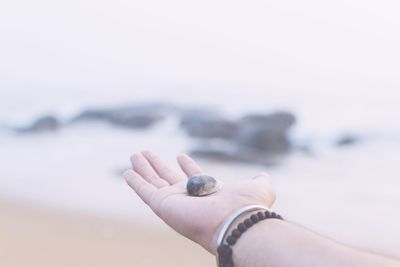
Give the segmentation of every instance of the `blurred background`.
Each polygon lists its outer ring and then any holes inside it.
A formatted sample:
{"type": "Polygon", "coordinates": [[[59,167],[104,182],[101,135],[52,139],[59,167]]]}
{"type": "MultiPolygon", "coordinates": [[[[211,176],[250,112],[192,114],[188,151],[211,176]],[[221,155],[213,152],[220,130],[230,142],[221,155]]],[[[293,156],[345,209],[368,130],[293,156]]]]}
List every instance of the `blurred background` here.
{"type": "Polygon", "coordinates": [[[343,1],[224,1],[121,1],[87,0],[51,1],[2,0],[0,4],[0,266],[215,266],[213,256],[172,231],[149,211],[123,180],[121,172],[130,167],[129,155],[150,148],[176,167],[175,156],[183,152],[193,155],[207,172],[226,181],[250,178],[260,171],[270,172],[278,196],[275,208],[288,219],[341,242],[394,257],[400,257],[400,77],[399,1],[343,1]]]}

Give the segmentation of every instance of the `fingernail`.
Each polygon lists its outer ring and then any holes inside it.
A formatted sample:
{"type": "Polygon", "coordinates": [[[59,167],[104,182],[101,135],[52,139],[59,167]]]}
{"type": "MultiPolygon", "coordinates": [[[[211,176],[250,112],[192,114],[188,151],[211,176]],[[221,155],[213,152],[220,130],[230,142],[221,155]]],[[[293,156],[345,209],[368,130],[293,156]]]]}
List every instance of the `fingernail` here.
{"type": "Polygon", "coordinates": [[[129,174],[132,170],[130,169],[128,169],[124,171],[123,176],[127,181],[129,174]]]}
{"type": "Polygon", "coordinates": [[[189,157],[187,154],[183,153],[182,153],[178,155],[178,158],[185,158],[189,157]]]}
{"type": "Polygon", "coordinates": [[[154,154],[149,150],[143,150],[141,153],[146,156],[150,156],[154,154]]]}
{"type": "Polygon", "coordinates": [[[136,161],[140,160],[140,155],[137,153],[136,153],[132,155],[131,158],[132,161],[136,161]]]}

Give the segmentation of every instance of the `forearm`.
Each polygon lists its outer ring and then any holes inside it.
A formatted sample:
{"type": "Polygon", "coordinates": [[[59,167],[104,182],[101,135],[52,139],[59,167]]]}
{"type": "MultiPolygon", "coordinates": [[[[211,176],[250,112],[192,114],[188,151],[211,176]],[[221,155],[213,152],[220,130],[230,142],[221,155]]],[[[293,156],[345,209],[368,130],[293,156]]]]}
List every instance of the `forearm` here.
{"type": "Polygon", "coordinates": [[[399,262],[344,246],[314,233],[296,225],[280,220],[272,219],[260,222],[246,231],[239,239],[233,248],[233,261],[236,267],[319,267],[344,267],[348,266],[357,267],[368,267],[372,266],[387,267],[400,267],[399,262]]]}

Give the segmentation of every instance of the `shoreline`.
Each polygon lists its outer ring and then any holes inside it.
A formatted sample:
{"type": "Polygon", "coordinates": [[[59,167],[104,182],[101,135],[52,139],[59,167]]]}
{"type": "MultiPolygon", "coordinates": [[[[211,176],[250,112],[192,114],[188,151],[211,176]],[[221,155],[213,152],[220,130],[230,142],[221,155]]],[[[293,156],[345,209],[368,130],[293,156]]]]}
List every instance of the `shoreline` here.
{"type": "MultiPolygon", "coordinates": [[[[7,266],[69,266],[176,266],[176,258],[184,265],[195,266],[215,266],[214,258],[201,248],[172,231],[156,217],[116,173],[124,165],[128,167],[128,155],[145,147],[156,151],[176,168],[175,158],[187,145],[186,141],[171,130],[165,137],[146,131],[134,134],[120,130],[116,131],[99,126],[95,136],[85,128],[70,129],[56,135],[42,135],[26,138],[0,138],[2,145],[0,156],[2,163],[0,210],[0,266],[7,266]]],[[[274,208],[288,220],[345,244],[400,258],[400,214],[397,207],[400,202],[398,172],[398,156],[397,145],[372,143],[340,150],[320,150],[309,156],[293,155],[287,158],[284,166],[277,168],[267,168],[260,166],[222,163],[199,160],[200,164],[206,171],[227,182],[239,179],[249,179],[262,170],[269,172],[278,197],[274,208]]]]}

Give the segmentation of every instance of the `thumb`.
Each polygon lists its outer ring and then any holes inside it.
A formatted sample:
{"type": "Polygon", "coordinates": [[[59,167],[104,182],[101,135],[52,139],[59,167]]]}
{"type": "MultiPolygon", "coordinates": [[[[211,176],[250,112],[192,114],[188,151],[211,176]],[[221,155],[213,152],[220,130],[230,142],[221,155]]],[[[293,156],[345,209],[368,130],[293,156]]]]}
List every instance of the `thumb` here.
{"type": "Polygon", "coordinates": [[[262,179],[267,181],[270,182],[271,180],[270,176],[265,172],[262,172],[258,174],[251,179],[257,180],[262,179]]]}
{"type": "Polygon", "coordinates": [[[254,179],[256,183],[257,182],[260,189],[262,188],[264,189],[263,198],[267,201],[269,205],[267,206],[271,207],[274,203],[276,199],[276,194],[274,190],[272,188],[271,180],[270,176],[266,173],[264,172],[262,172],[253,177],[253,181],[254,179]]]}

